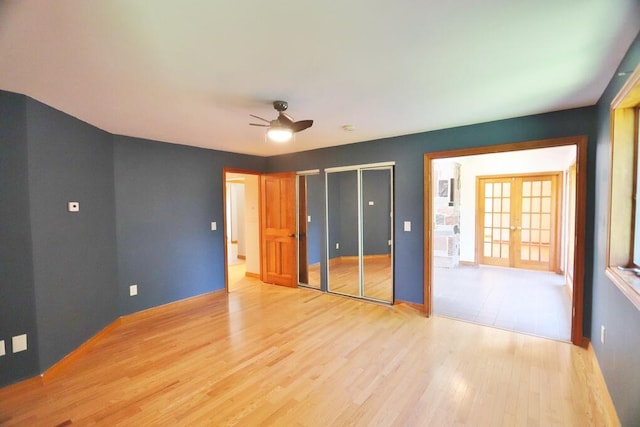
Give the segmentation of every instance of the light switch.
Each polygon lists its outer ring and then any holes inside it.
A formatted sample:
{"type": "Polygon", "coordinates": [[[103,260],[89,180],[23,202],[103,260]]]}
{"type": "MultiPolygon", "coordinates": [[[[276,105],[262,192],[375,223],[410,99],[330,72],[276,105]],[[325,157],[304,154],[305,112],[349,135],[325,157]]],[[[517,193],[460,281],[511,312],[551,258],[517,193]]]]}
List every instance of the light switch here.
{"type": "Polygon", "coordinates": [[[373,206],[374,205],[374,201],[369,201],[368,204],[369,206],[373,206]]]}
{"type": "Polygon", "coordinates": [[[211,222],[211,229],[212,231],[216,231],[217,229],[217,223],[215,222],[211,222]]]}
{"type": "Polygon", "coordinates": [[[410,232],[411,230],[411,222],[409,221],[404,221],[404,231],[406,232],[410,232]]]}
{"type": "Polygon", "coordinates": [[[308,219],[308,223],[312,222],[311,221],[311,217],[309,214],[308,219]]]}
{"type": "Polygon", "coordinates": [[[5,344],[4,340],[0,340],[0,356],[4,356],[6,353],[5,344]]]}
{"type": "Polygon", "coordinates": [[[338,243],[336,243],[336,249],[339,249],[340,244],[338,243]]]}
{"type": "Polygon", "coordinates": [[[75,201],[71,201],[69,202],[68,203],[68,211],[71,212],[79,212],[79,202],[75,201]]]}
{"type": "Polygon", "coordinates": [[[27,350],[27,335],[25,334],[24,334],[12,337],[12,349],[13,353],[15,353],[27,350]]]}
{"type": "Polygon", "coordinates": [[[129,288],[130,292],[130,296],[136,296],[138,293],[138,289],[136,284],[131,284],[129,288]]]}

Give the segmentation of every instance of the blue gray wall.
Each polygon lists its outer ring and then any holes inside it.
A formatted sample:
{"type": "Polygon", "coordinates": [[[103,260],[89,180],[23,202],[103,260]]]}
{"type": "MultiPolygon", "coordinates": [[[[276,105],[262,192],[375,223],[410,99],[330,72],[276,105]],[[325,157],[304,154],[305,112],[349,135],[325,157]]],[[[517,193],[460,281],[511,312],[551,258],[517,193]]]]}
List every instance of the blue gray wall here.
{"type": "Polygon", "coordinates": [[[328,201],[329,247],[329,258],[333,258],[347,256],[358,256],[358,209],[357,186],[357,170],[351,170],[331,173],[327,175],[328,201]],[[335,246],[339,243],[339,247],[335,246]]]}
{"type": "MultiPolygon", "coordinates": [[[[208,223],[221,220],[222,165],[273,172],[312,169],[395,160],[395,278],[397,299],[421,303],[423,267],[423,153],[575,135],[589,136],[585,265],[594,268],[585,272],[585,331],[596,337],[601,324],[607,325],[607,345],[592,342],[623,425],[637,425],[640,418],[640,314],[604,275],[610,144],[608,103],[626,80],[615,76],[598,106],[518,118],[280,156],[264,159],[168,145],[110,135],[28,98],[0,91],[0,321],[0,340],[22,332],[30,335],[29,351],[4,356],[0,364],[0,386],[39,373],[118,315],[222,286],[221,234],[212,236],[208,223]],[[66,201],[76,199],[82,204],[80,214],[66,213],[66,201]],[[127,298],[128,283],[140,284],[140,298],[127,298]],[[402,222],[412,221],[412,232],[402,232],[402,222]]],[[[640,42],[635,41],[619,70],[630,71],[640,62],[640,42]]],[[[321,186],[322,216],[312,220],[324,226],[324,190],[321,186]]],[[[326,255],[325,245],[321,245],[322,264],[326,255]]]]}
{"type": "MultiPolygon", "coordinates": [[[[356,170],[343,171],[328,173],[329,254],[329,258],[359,256],[358,241],[358,183],[356,170]],[[336,243],[341,245],[336,249],[336,243]]],[[[390,217],[391,199],[390,187],[391,177],[389,170],[371,170],[362,170],[361,181],[362,203],[363,255],[381,255],[390,253],[388,242],[391,237],[390,217]],[[374,205],[369,205],[370,200],[374,205]]]]}
{"type": "MultiPolygon", "coordinates": [[[[598,104],[597,168],[594,175],[596,179],[595,232],[595,258],[593,264],[593,281],[592,326],[591,335],[594,339],[592,343],[620,419],[623,426],[640,426],[640,313],[605,275],[607,238],[607,229],[609,186],[611,141],[610,136],[610,104],[629,76],[620,76],[616,73],[598,104]],[[599,337],[601,324],[607,327],[606,344],[602,344],[595,337],[599,337]]],[[[619,67],[618,72],[632,72],[640,62],[640,38],[637,38],[619,67]]]]}
{"type": "Polygon", "coordinates": [[[121,314],[126,314],[192,296],[224,288],[223,177],[223,167],[238,168],[262,171],[266,160],[262,158],[120,136],[114,136],[118,271],[118,295],[121,314]],[[129,284],[138,284],[138,297],[129,297],[129,284]],[[211,231],[212,221],[218,222],[218,231],[211,231]]]}
{"type": "Polygon", "coordinates": [[[26,140],[27,136],[26,96],[0,91],[0,339],[5,342],[6,354],[0,360],[0,386],[16,380],[28,378],[38,371],[38,353],[35,296],[32,262],[31,237],[31,226],[29,218],[28,160],[26,140]],[[27,333],[28,350],[14,354],[11,345],[11,337],[27,333]]]}
{"type": "MultiPolygon", "coordinates": [[[[170,145],[111,135],[109,150],[109,135],[62,113],[29,99],[28,127],[34,134],[29,138],[29,178],[33,183],[31,199],[36,204],[30,208],[34,246],[33,253],[36,300],[45,307],[36,306],[38,322],[48,333],[41,340],[39,372],[45,369],[107,323],[108,313],[122,314],[221,287],[223,278],[220,258],[222,237],[209,232],[209,221],[222,221],[221,205],[222,165],[250,169],[277,171],[310,169],[359,163],[395,160],[396,298],[422,303],[422,222],[422,156],[423,152],[583,134],[593,137],[596,108],[585,108],[330,148],[265,159],[170,145]],[[117,258],[117,262],[97,267],[96,273],[80,265],[84,259],[79,248],[88,249],[87,260],[92,263],[101,256],[117,258]],[[79,198],[82,212],[75,216],[65,211],[66,201],[79,198]],[[131,283],[140,284],[140,296],[128,298],[127,286],[131,283]],[[99,298],[97,315],[85,318],[94,301],[99,298]],[[413,222],[413,232],[401,232],[404,220],[413,222]],[[49,221],[69,233],[48,230],[49,221]],[[208,188],[194,181],[211,177],[208,188]],[[203,253],[189,249],[189,240],[203,253]],[[103,231],[90,230],[103,222],[103,231]],[[110,184],[108,166],[113,168],[113,178],[110,184]],[[75,165],[86,160],[91,167],[75,165]],[[89,248],[90,240],[101,248],[89,248]],[[163,244],[158,244],[157,233],[162,236],[163,244]],[[63,283],[63,278],[71,279],[71,284],[63,283]],[[104,206],[99,213],[92,207],[104,206]],[[108,237],[111,226],[116,229],[108,237]]],[[[587,242],[591,242],[592,217],[588,216],[587,242]]],[[[590,280],[587,276],[586,302],[590,304],[590,280]]],[[[588,247],[586,264],[591,265],[592,250],[588,247]]],[[[593,213],[593,204],[590,196],[588,210],[593,213]]],[[[593,172],[593,155],[588,169],[593,172]]],[[[2,283],[2,289],[9,289],[9,283],[2,283]]],[[[3,383],[19,379],[12,376],[3,383]]],[[[593,189],[593,176],[588,187],[593,189]]]]}
{"type": "Polygon", "coordinates": [[[44,371],[116,318],[118,313],[114,286],[116,270],[115,263],[115,225],[113,179],[113,146],[109,134],[50,107],[27,98],[28,164],[31,231],[33,247],[33,263],[37,316],[39,365],[40,371],[44,371]],[[75,214],[67,211],[67,201],[79,201],[81,210],[75,214]]]}
{"type": "Polygon", "coordinates": [[[266,162],[264,158],[175,145],[113,135],[23,95],[0,91],[0,340],[4,340],[9,354],[0,358],[0,386],[42,373],[121,315],[206,292],[224,288],[222,191],[224,167],[264,171],[266,162]],[[12,354],[11,337],[27,333],[29,350],[12,354]],[[139,296],[129,298],[128,287],[132,283],[139,284],[139,296]],[[68,201],[79,201],[79,213],[67,212],[68,201]],[[211,221],[219,222],[218,232],[211,232],[211,221]]]}
{"type": "MultiPolygon", "coordinates": [[[[423,298],[423,153],[534,140],[582,135],[587,135],[589,140],[588,155],[588,182],[586,248],[585,265],[592,265],[593,255],[592,249],[593,229],[595,150],[595,132],[596,110],[594,106],[551,113],[511,119],[360,143],[277,156],[268,157],[268,171],[273,172],[314,169],[322,169],[347,165],[395,161],[394,178],[394,218],[395,264],[394,275],[396,299],[422,304],[423,298]],[[403,232],[403,221],[412,221],[412,232],[403,232]]],[[[585,276],[585,331],[590,331],[591,271],[586,271],[585,276]]],[[[322,246],[321,272],[326,271],[326,247],[322,246]]],[[[323,273],[322,285],[326,290],[326,278],[323,273]]],[[[318,196],[324,201],[325,193],[318,196]]]]}
{"type": "Polygon", "coordinates": [[[362,170],[362,199],[363,243],[363,255],[379,255],[390,254],[391,248],[388,243],[391,238],[391,170],[372,169],[372,170],[362,170]],[[368,203],[373,201],[373,206],[368,203]]]}

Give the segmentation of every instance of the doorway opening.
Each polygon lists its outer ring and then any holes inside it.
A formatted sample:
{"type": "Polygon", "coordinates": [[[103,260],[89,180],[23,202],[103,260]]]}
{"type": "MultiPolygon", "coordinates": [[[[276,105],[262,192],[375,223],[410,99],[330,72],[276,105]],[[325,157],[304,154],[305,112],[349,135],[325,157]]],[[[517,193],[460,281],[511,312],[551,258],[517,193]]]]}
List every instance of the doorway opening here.
{"type": "Polygon", "coordinates": [[[225,258],[225,281],[227,292],[231,292],[237,289],[243,283],[250,283],[242,280],[246,277],[260,278],[259,219],[259,173],[238,170],[224,169],[224,214],[225,258]]]}
{"type": "Polygon", "coordinates": [[[586,137],[575,137],[480,148],[425,154],[425,310],[428,315],[439,314],[497,327],[584,344],[582,334],[584,215],[586,173],[586,137]],[[545,162],[531,161],[537,156],[545,162]]]}

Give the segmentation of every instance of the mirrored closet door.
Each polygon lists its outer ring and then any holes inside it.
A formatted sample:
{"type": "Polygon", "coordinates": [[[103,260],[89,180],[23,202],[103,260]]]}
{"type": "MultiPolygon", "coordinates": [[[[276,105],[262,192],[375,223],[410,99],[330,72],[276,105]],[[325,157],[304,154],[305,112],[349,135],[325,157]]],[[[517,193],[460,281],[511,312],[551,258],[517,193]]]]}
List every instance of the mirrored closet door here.
{"type": "Polygon", "coordinates": [[[365,299],[393,303],[393,163],[387,163],[326,169],[327,221],[327,259],[328,278],[327,291],[365,299]]]}
{"type": "Polygon", "coordinates": [[[321,241],[322,188],[322,180],[318,170],[298,172],[297,181],[298,220],[297,225],[298,247],[298,285],[319,289],[321,285],[320,273],[321,241]]]}

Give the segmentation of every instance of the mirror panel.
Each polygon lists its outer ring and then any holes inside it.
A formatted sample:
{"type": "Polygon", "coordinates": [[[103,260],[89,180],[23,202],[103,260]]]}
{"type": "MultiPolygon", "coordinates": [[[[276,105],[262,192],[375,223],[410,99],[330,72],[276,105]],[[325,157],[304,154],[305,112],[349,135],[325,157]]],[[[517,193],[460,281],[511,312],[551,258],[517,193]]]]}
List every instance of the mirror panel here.
{"type": "Polygon", "coordinates": [[[362,214],[362,227],[363,255],[362,259],[363,273],[363,297],[389,302],[393,302],[392,265],[392,220],[391,187],[392,181],[391,168],[377,168],[375,169],[362,169],[361,174],[362,202],[361,210],[362,214]]]}
{"type": "Polygon", "coordinates": [[[393,166],[389,164],[372,164],[326,170],[327,220],[327,251],[328,291],[366,299],[390,303],[394,301],[393,265],[393,166]]]}
{"type": "Polygon", "coordinates": [[[328,291],[353,296],[360,296],[358,229],[358,170],[353,170],[327,173],[326,177],[327,193],[327,231],[328,235],[327,244],[328,291]]]}
{"type": "Polygon", "coordinates": [[[322,181],[319,174],[311,175],[298,175],[298,284],[305,286],[320,289],[321,285],[320,270],[321,244],[321,239],[322,195],[322,181]]]}

